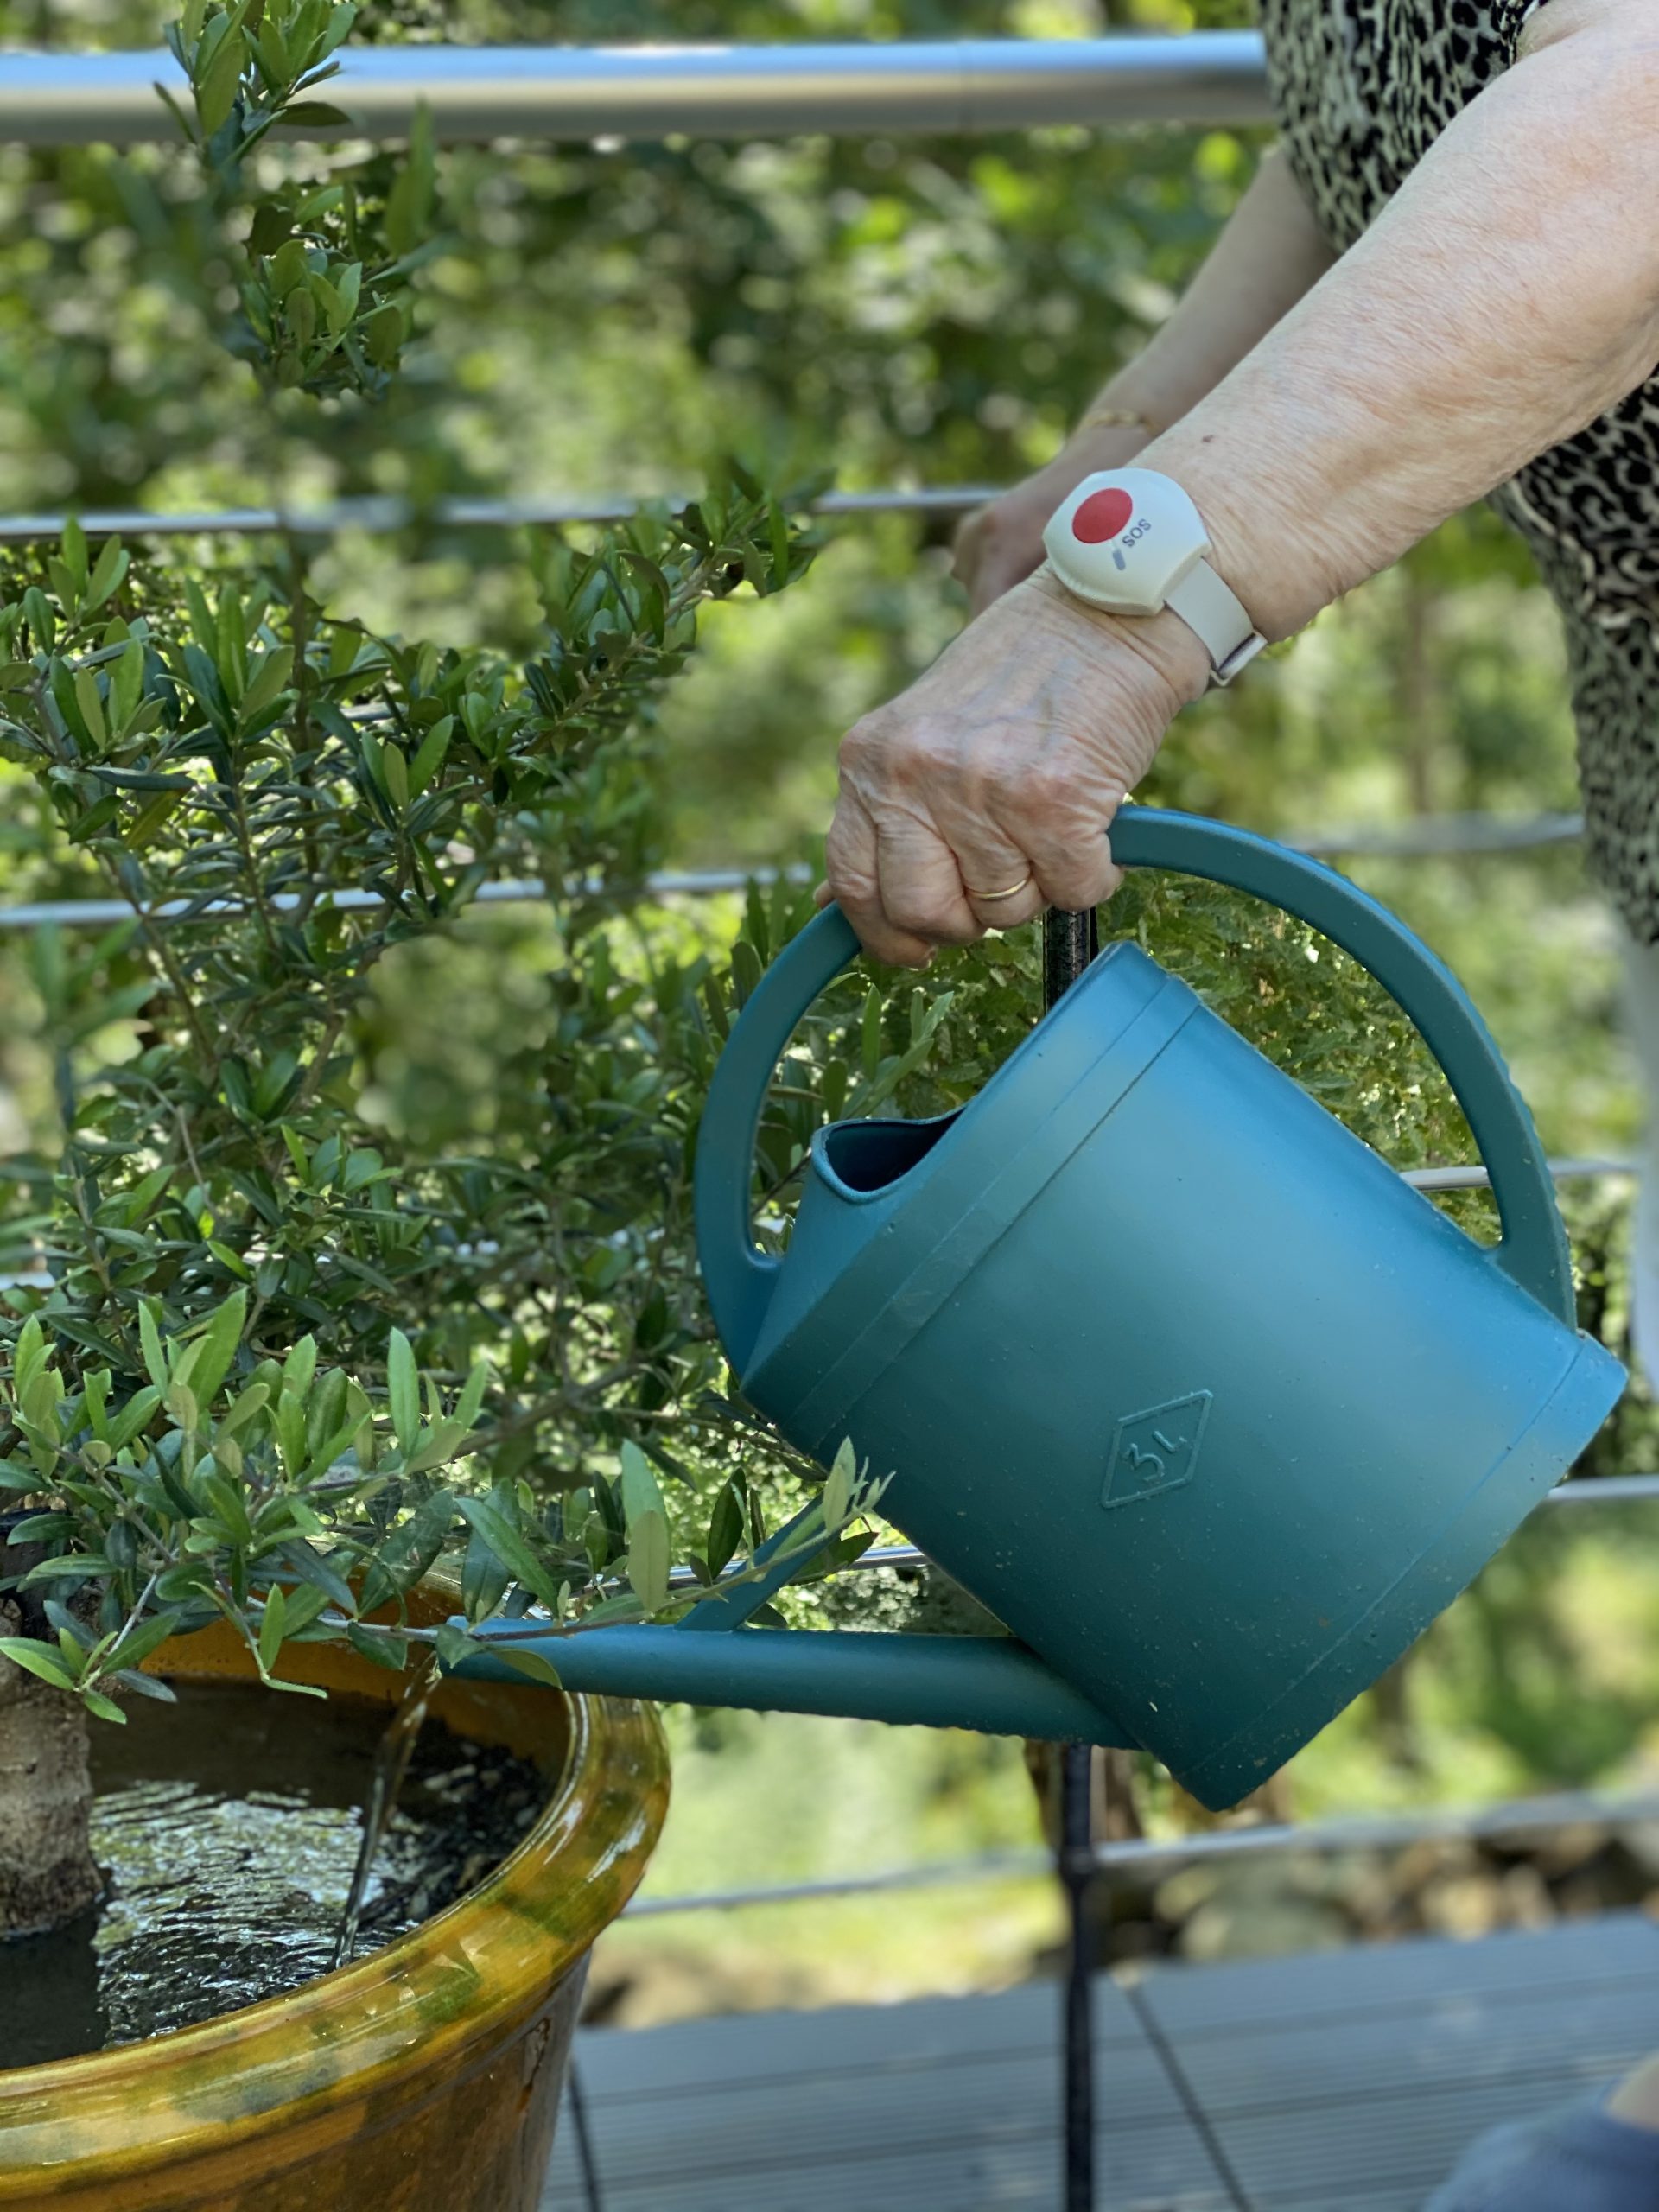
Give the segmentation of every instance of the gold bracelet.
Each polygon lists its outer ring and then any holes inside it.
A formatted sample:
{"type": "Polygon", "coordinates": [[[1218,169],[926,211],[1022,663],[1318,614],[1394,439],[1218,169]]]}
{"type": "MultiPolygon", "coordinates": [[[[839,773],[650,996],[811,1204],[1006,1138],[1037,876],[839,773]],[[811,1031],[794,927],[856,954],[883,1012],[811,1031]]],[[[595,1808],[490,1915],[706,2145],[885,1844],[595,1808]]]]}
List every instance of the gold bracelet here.
{"type": "Polygon", "coordinates": [[[1098,427],[1118,426],[1136,428],[1143,430],[1150,440],[1162,435],[1158,426],[1139,412],[1103,406],[1087,411],[1076,426],[1076,432],[1098,427]]]}

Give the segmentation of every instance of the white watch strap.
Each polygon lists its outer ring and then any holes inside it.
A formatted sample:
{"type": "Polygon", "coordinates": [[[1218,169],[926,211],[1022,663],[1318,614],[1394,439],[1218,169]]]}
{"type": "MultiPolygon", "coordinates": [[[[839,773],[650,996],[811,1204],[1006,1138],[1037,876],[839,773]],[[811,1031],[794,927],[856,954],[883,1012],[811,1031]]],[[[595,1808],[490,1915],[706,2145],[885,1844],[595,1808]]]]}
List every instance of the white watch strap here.
{"type": "Polygon", "coordinates": [[[1234,593],[1207,561],[1201,560],[1166,594],[1166,603],[1196,632],[1210,654],[1217,685],[1226,685],[1264,646],[1268,640],[1255,630],[1251,617],[1234,593]]]}

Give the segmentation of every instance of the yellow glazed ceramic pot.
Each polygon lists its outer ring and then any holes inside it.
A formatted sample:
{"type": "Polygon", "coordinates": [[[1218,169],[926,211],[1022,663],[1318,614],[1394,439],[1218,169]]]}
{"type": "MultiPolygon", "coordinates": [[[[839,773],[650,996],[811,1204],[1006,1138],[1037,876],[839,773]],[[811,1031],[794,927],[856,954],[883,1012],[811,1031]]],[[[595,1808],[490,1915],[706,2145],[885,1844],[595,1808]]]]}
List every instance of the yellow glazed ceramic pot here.
{"type": "MultiPolygon", "coordinates": [[[[372,1955],[292,1992],[202,2024],[83,2057],[0,2073],[0,2207],[10,2212],[534,2212],[543,2187],[568,2047],[589,1946],[636,1888],[661,1827],[668,1789],[666,1748],[653,1709],[631,1701],[563,1696],[546,1689],[443,1682],[432,1711],[460,1734],[531,1758],[557,1786],[532,1830],[499,1869],[456,1904],[372,1955]]],[[[331,1646],[298,1646],[284,1653],[284,1673],[391,1706],[399,1678],[331,1646]]],[[[174,1677],[252,1676],[250,1656],[228,1630],[211,1630],[162,1647],[149,1670],[174,1677]]],[[[427,1618],[443,1618],[448,1595],[432,1592],[427,1618]]]]}

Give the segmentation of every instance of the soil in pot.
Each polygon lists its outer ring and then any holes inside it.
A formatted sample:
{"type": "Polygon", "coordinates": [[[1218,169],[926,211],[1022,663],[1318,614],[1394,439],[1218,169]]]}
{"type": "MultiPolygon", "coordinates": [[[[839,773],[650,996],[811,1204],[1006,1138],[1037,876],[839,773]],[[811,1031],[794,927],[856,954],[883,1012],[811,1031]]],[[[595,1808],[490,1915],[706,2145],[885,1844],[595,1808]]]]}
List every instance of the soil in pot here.
{"type": "MultiPolygon", "coordinates": [[[[93,1849],[109,1879],[102,1904],[63,1930],[6,1944],[2,1955],[7,2001],[0,2010],[0,2069],[41,2064],[185,2026],[297,1987],[330,1968],[359,1845],[376,1748],[387,1727],[385,1707],[338,1693],[327,1700],[276,1694],[246,1682],[179,1680],[176,1705],[132,1700],[126,1727],[93,1724],[93,1849]]],[[[549,1782],[530,1759],[465,1738],[429,1717],[417,1735],[397,1804],[373,1863],[353,1955],[360,1959],[453,1903],[518,1844],[548,1797],[549,1782]]]]}

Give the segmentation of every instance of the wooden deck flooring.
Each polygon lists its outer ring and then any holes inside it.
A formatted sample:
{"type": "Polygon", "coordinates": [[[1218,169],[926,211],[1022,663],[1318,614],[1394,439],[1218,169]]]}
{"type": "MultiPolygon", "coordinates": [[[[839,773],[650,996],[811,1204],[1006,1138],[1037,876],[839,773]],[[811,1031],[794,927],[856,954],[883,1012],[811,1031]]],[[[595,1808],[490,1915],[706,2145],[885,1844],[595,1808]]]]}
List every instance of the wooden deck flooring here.
{"type": "MultiPolygon", "coordinates": [[[[1616,2073],[1659,2044],[1659,1926],[1635,1913],[1465,1943],[1434,1941],[1207,1967],[1172,1966],[1101,1978],[1096,1987],[1099,2212],[1414,2212],[1467,2139],[1493,2122],[1529,2113],[1616,2073]]],[[[575,2054],[599,2185],[596,2204],[583,2183],[568,2104],[543,2212],[1060,2212],[1057,1989],[1036,1983],[997,1994],[879,2006],[728,2017],[640,2031],[583,2031],[575,2054]]]]}

